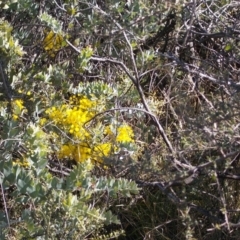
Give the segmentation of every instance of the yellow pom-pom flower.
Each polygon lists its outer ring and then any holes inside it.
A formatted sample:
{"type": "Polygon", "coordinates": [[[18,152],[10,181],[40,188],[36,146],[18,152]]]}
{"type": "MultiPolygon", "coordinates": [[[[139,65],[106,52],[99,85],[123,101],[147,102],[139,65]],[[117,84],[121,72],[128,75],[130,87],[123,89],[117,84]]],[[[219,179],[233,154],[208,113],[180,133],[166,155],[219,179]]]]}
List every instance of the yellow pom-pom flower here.
{"type": "Polygon", "coordinates": [[[133,139],[134,135],[133,131],[131,127],[127,125],[123,125],[121,126],[117,129],[117,133],[118,133],[116,138],[116,142],[123,143],[130,143],[135,141],[133,139]]]}
{"type": "MultiPolygon", "coordinates": [[[[59,127],[64,131],[70,135],[73,140],[78,143],[68,142],[60,147],[58,154],[59,159],[69,158],[67,159],[73,159],[78,162],[83,162],[89,160],[101,162],[103,158],[109,156],[111,153],[111,151],[115,151],[119,147],[116,145],[123,143],[129,143],[134,142],[134,134],[132,129],[129,125],[125,124],[117,128],[111,125],[107,126],[103,129],[103,133],[106,137],[104,142],[99,143],[98,138],[94,138],[89,131],[85,128],[85,123],[91,120],[99,111],[98,104],[97,100],[93,100],[89,99],[85,96],[77,95],[79,96],[73,95],[75,96],[70,97],[69,101],[63,104],[58,107],[53,107],[49,108],[46,112],[50,119],[52,121],[59,127]]],[[[45,124],[44,118],[42,122],[41,120],[41,125],[45,124]]],[[[93,128],[91,132],[94,132],[93,128]]],[[[97,128],[98,130],[102,128],[97,128]]]]}

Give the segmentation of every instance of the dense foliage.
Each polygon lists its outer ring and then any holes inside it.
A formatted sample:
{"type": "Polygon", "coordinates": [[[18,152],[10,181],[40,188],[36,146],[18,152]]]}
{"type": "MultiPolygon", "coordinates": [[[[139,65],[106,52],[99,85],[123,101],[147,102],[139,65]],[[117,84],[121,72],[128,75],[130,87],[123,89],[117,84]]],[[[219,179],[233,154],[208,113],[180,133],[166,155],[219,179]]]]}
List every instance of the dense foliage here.
{"type": "Polygon", "coordinates": [[[239,121],[240,107],[238,69],[240,65],[240,2],[231,0],[185,0],[177,1],[133,0],[129,1],[107,0],[56,0],[52,1],[6,0],[0,2],[0,194],[0,239],[7,239],[237,239],[239,235],[239,182],[240,178],[239,165],[239,121]]]}

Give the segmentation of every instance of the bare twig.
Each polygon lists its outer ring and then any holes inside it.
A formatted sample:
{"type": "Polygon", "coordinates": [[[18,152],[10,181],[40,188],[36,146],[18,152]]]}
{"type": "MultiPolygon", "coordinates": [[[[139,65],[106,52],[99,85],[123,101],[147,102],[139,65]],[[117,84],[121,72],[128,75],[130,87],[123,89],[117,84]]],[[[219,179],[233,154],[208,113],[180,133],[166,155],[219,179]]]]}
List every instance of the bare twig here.
{"type": "Polygon", "coordinates": [[[5,76],[4,70],[3,69],[1,61],[0,64],[0,71],[3,84],[4,89],[7,97],[9,101],[13,98],[12,97],[11,88],[9,83],[6,77],[5,76]]]}
{"type": "MultiPolygon", "coordinates": [[[[142,102],[145,108],[151,117],[151,118],[156,125],[159,131],[159,132],[167,146],[171,153],[171,154],[175,155],[175,152],[170,141],[169,140],[162,126],[158,120],[158,118],[152,113],[150,108],[147,103],[144,93],[141,86],[139,82],[139,75],[132,47],[128,38],[125,31],[123,29],[121,25],[107,13],[105,12],[97,6],[97,7],[94,8],[105,16],[111,19],[116,26],[121,30],[123,31],[123,34],[128,46],[130,50],[130,55],[133,66],[133,70],[135,74],[135,77],[131,74],[127,67],[121,62],[116,63],[122,68],[132,81],[133,83],[136,87],[140,96],[142,102]]],[[[107,63],[111,60],[107,59],[107,63]]],[[[94,60],[93,56],[91,60],[94,60]]],[[[98,58],[99,62],[100,58],[98,58]]],[[[97,60],[96,57],[95,60],[97,60]]]]}
{"type": "MultiPolygon", "coordinates": [[[[230,231],[229,219],[228,218],[227,205],[226,200],[222,187],[218,178],[216,178],[217,186],[218,186],[218,190],[222,204],[223,204],[223,208],[222,212],[225,218],[225,222],[227,226],[228,231],[230,231]]],[[[217,172],[215,172],[216,177],[217,176],[217,172]]]]}
{"type": "MultiPolygon", "coordinates": [[[[157,118],[151,111],[145,99],[145,97],[140,85],[139,84],[136,78],[131,74],[129,70],[123,62],[114,59],[108,58],[104,58],[97,56],[93,56],[92,55],[91,60],[101,62],[106,62],[114,64],[119,65],[127,75],[132,81],[133,83],[137,88],[142,101],[145,108],[148,113],[151,117],[152,119],[155,123],[163,139],[171,153],[174,154],[174,150],[171,143],[168,138],[163,128],[157,118]]],[[[79,53],[81,52],[67,40],[66,40],[69,45],[76,51],[79,53]]]]}
{"type": "Polygon", "coordinates": [[[177,196],[173,193],[175,192],[166,191],[166,187],[165,187],[164,183],[160,182],[150,182],[140,181],[136,181],[139,186],[142,187],[158,187],[163,194],[165,194],[172,203],[180,207],[188,207],[195,210],[200,213],[204,215],[210,219],[215,223],[220,223],[224,222],[220,219],[214,216],[208,211],[194,204],[186,202],[187,201],[182,200],[177,196]]]}
{"type": "Polygon", "coordinates": [[[4,208],[5,212],[8,225],[9,228],[10,226],[10,222],[7,208],[7,204],[6,201],[3,187],[2,182],[2,180],[0,183],[2,195],[4,206],[4,208]]]}

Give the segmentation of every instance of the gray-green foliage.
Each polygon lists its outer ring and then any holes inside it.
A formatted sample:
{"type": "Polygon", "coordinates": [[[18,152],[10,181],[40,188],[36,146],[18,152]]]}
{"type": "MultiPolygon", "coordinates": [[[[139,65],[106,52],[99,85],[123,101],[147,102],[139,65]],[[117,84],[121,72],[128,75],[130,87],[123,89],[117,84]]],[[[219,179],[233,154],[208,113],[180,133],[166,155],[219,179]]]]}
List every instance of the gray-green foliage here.
{"type": "MultiPolygon", "coordinates": [[[[0,49],[1,63],[1,74],[2,92],[10,91],[3,86],[7,82],[9,87],[19,91],[18,106],[14,98],[8,101],[3,101],[1,106],[0,141],[0,168],[1,200],[0,225],[1,239],[85,239],[89,237],[103,239],[108,236],[117,236],[123,233],[121,229],[106,233],[101,232],[105,226],[113,224],[120,224],[119,218],[110,211],[111,202],[119,196],[126,198],[138,193],[138,188],[135,182],[125,179],[116,179],[112,177],[98,177],[91,174],[93,164],[89,162],[76,165],[63,176],[60,170],[56,173],[50,171],[49,161],[52,153],[50,140],[38,124],[40,117],[46,107],[46,102],[59,101],[63,98],[62,93],[68,89],[70,82],[66,81],[64,66],[55,65],[39,69],[39,58],[34,64],[24,65],[21,58],[24,53],[17,40],[13,38],[13,34],[17,37],[32,37],[32,34],[13,33],[11,24],[1,19],[0,49]],[[63,87],[61,93],[56,94],[56,88],[63,87]],[[22,109],[20,100],[26,104],[26,108],[22,109]],[[13,119],[14,114],[18,114],[17,119],[13,119]],[[2,77],[4,73],[6,79],[2,77]]],[[[23,25],[27,22],[22,22],[23,12],[28,11],[30,20],[36,12],[35,7],[28,1],[21,1],[17,3],[9,2],[3,7],[10,15],[14,9],[16,17],[20,19],[23,25]]],[[[62,24],[46,13],[38,17],[41,21],[46,22],[48,27],[58,32],[62,24]]],[[[82,61],[88,62],[87,56],[82,56],[82,61]]],[[[24,43],[30,44],[24,39],[24,43]]]]}
{"type": "Polygon", "coordinates": [[[129,197],[133,194],[138,194],[138,189],[135,183],[124,179],[112,179],[91,177],[88,168],[89,163],[78,165],[72,171],[65,179],[61,179],[54,177],[47,171],[43,171],[35,177],[36,171],[32,169],[27,170],[17,165],[12,167],[12,161],[8,160],[1,164],[1,183],[3,188],[3,192],[8,192],[8,188],[13,188],[13,193],[6,195],[2,195],[2,197],[12,201],[12,206],[15,210],[11,213],[2,209],[1,220],[1,232],[7,236],[10,234],[12,226],[14,227],[17,238],[34,238],[38,236],[42,239],[54,239],[58,238],[77,239],[85,239],[89,235],[93,236],[106,225],[114,223],[119,224],[119,219],[108,210],[109,204],[107,201],[103,204],[99,198],[104,196],[104,198],[116,198],[119,193],[124,197],[129,197]],[[7,217],[10,221],[10,226],[8,226],[7,217]]]}
{"type": "Polygon", "coordinates": [[[90,171],[93,165],[89,162],[77,165],[66,177],[56,177],[47,171],[46,166],[46,154],[39,138],[37,129],[33,127],[25,131],[13,120],[8,119],[8,114],[2,115],[1,126],[1,153],[0,166],[2,198],[6,202],[7,206],[11,205],[14,210],[10,212],[6,209],[2,208],[0,218],[0,226],[2,238],[6,238],[12,234],[10,229],[14,228],[14,234],[17,239],[28,238],[33,239],[57,239],[61,238],[74,239],[84,239],[91,235],[93,236],[106,225],[114,223],[119,224],[119,219],[108,210],[109,204],[106,200],[105,204],[98,199],[102,197],[109,198],[115,198],[120,194],[124,197],[129,197],[133,194],[138,194],[138,189],[135,182],[124,179],[119,179],[91,176],[90,171]],[[18,139],[27,139],[32,150],[31,163],[25,167],[15,164],[14,150],[22,144],[18,139]]]}
{"type": "Polygon", "coordinates": [[[238,237],[239,231],[235,224],[239,219],[239,183],[239,119],[238,69],[239,65],[239,4],[235,1],[191,1],[183,0],[176,4],[172,1],[134,0],[125,2],[116,0],[102,1],[89,0],[39,1],[22,0],[18,1],[0,1],[0,13],[2,17],[0,24],[1,91],[0,142],[0,175],[2,190],[1,226],[4,237],[48,239],[79,239],[90,238],[101,239],[115,237],[123,232],[131,239],[213,239],[238,237]],[[83,94],[91,98],[107,100],[102,112],[85,126],[95,139],[104,141],[107,137],[103,130],[105,125],[126,122],[134,128],[136,145],[124,144],[94,168],[89,162],[77,165],[67,161],[60,162],[56,154],[59,149],[58,141],[64,143],[71,138],[51,122],[42,127],[41,120],[46,117],[45,109],[68,102],[71,94],[83,94]],[[61,35],[63,41],[54,52],[55,41],[51,42],[54,54],[44,48],[43,42],[50,30],[61,35]],[[160,123],[173,148],[168,146],[159,131],[160,123]],[[26,109],[14,106],[16,95],[23,101],[26,109]],[[145,189],[139,193],[135,182],[145,189]],[[91,131],[92,125],[98,125],[97,131],[91,131]],[[13,118],[17,112],[20,116],[16,122],[13,118]],[[56,134],[61,135],[60,141],[56,134]]]}

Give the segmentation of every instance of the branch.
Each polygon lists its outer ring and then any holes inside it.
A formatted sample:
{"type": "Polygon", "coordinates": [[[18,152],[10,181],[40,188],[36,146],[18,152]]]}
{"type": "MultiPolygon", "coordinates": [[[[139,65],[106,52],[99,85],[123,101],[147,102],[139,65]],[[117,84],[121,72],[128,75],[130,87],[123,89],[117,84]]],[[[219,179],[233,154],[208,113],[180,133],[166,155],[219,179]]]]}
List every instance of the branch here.
{"type": "MultiPolygon", "coordinates": [[[[129,40],[124,29],[112,16],[101,9],[98,6],[94,8],[105,16],[109,18],[123,33],[125,39],[130,50],[130,55],[133,66],[133,69],[135,73],[135,77],[132,76],[127,68],[122,62],[118,62],[118,64],[125,72],[130,78],[135,86],[136,86],[142,102],[145,108],[151,117],[151,118],[156,125],[159,131],[159,132],[167,146],[170,151],[171,154],[175,155],[175,152],[170,141],[169,140],[163,128],[157,118],[151,111],[151,110],[148,105],[144,94],[141,86],[139,82],[139,76],[137,68],[133,50],[129,40]]],[[[167,18],[167,25],[175,15],[174,14],[170,14],[167,18]]],[[[171,28],[170,26],[172,23],[168,26],[168,30],[169,32],[171,28]]],[[[161,32],[156,35],[163,34],[162,32],[161,32]]],[[[109,62],[109,59],[106,60],[109,62]]]]}
{"type": "Polygon", "coordinates": [[[135,182],[141,187],[158,187],[163,194],[166,195],[171,202],[180,207],[188,207],[195,210],[200,213],[204,215],[210,219],[215,223],[223,223],[223,220],[218,218],[214,216],[208,211],[194,204],[186,202],[187,201],[182,200],[172,192],[166,191],[166,189],[163,182],[147,182],[138,180],[138,181],[135,182]]]}
{"type": "Polygon", "coordinates": [[[119,65],[131,80],[135,86],[137,86],[137,82],[136,80],[130,72],[126,66],[126,65],[119,61],[114,59],[108,58],[104,58],[97,56],[92,56],[90,60],[101,62],[113,63],[114,64],[119,65]]]}
{"type": "Polygon", "coordinates": [[[220,178],[227,179],[236,180],[240,180],[240,174],[231,174],[219,172],[217,172],[217,177],[220,178]]]}
{"type": "Polygon", "coordinates": [[[10,83],[9,85],[9,83],[6,77],[5,76],[4,70],[3,69],[1,61],[0,64],[0,71],[3,84],[4,89],[7,97],[10,102],[12,98],[10,83]]]}
{"type": "MultiPolygon", "coordinates": [[[[5,212],[8,225],[8,227],[10,227],[10,223],[7,207],[7,203],[6,202],[3,186],[1,182],[0,184],[2,195],[4,207],[5,212]]],[[[3,175],[2,172],[1,174],[3,175]]]]}
{"type": "MultiPolygon", "coordinates": [[[[129,70],[123,62],[114,59],[108,58],[104,58],[97,56],[93,56],[89,59],[93,61],[112,63],[113,64],[119,65],[131,80],[133,83],[137,88],[141,99],[146,110],[156,125],[159,132],[167,146],[170,151],[171,154],[175,154],[175,152],[170,141],[169,140],[163,128],[157,118],[151,111],[145,99],[145,97],[141,87],[139,84],[138,80],[131,74],[129,70]]],[[[79,49],[78,49],[67,40],[66,41],[73,49],[79,53],[80,53],[79,49]]]]}

